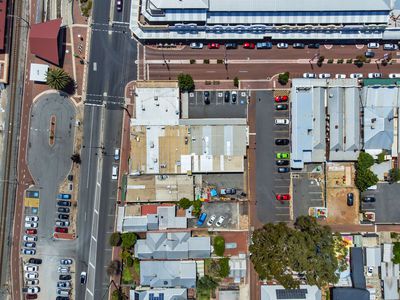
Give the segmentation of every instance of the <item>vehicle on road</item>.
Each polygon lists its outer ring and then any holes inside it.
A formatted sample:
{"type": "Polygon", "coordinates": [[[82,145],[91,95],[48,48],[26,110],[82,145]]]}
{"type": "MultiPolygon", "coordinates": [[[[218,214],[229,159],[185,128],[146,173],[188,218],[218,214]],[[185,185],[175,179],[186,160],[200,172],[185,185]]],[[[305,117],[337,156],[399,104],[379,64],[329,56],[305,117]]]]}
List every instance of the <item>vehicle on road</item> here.
{"type": "Polygon", "coordinates": [[[55,232],[62,233],[68,233],[68,228],[59,227],[55,227],[55,232]]]}
{"type": "Polygon", "coordinates": [[[87,273],[83,271],[82,273],[81,271],[80,277],[80,281],[81,285],[86,284],[87,278],[87,273]]]}
{"type": "Polygon", "coordinates": [[[70,200],[72,196],[70,195],[72,194],[61,193],[59,194],[58,194],[57,198],[60,199],[66,200],[70,200]]]}
{"type": "Polygon", "coordinates": [[[23,269],[25,270],[23,271],[32,272],[37,272],[39,268],[37,265],[24,265],[23,269]]]}
{"type": "Polygon", "coordinates": [[[70,267],[66,266],[59,266],[58,269],[58,273],[69,273],[70,271],[70,267]]]}
{"type": "Polygon", "coordinates": [[[237,43],[231,42],[227,43],[225,45],[226,50],[227,49],[237,49],[237,43]]]}
{"type": "Polygon", "coordinates": [[[225,91],[224,96],[224,101],[228,103],[229,101],[230,103],[230,92],[229,91],[225,91]]]}
{"type": "Polygon", "coordinates": [[[117,180],[118,176],[118,167],[117,165],[113,165],[112,168],[112,180],[117,180]]]}
{"type": "Polygon", "coordinates": [[[33,279],[31,280],[27,280],[25,281],[25,285],[37,285],[39,284],[39,280],[37,279],[33,279]]]}
{"type": "Polygon", "coordinates": [[[203,225],[205,220],[207,216],[207,213],[203,212],[203,214],[202,212],[197,222],[198,227],[199,226],[202,226],[203,225]]]}
{"type": "Polygon", "coordinates": [[[287,49],[288,48],[288,44],[286,43],[278,43],[277,46],[278,49],[287,49]]]}
{"type": "Polygon", "coordinates": [[[284,96],[277,96],[274,98],[275,102],[287,102],[288,100],[288,96],[286,95],[282,95],[284,96]]]}
{"type": "Polygon", "coordinates": [[[57,210],[57,212],[62,213],[70,213],[70,208],[66,207],[58,207],[57,210]]]}
{"type": "Polygon", "coordinates": [[[272,49],[273,46],[271,42],[260,42],[256,43],[257,50],[258,49],[272,49]]]}
{"type": "Polygon", "coordinates": [[[336,74],[335,77],[337,79],[345,79],[347,77],[346,74],[336,74]]]}
{"type": "Polygon", "coordinates": [[[220,227],[223,223],[225,219],[225,217],[224,216],[220,216],[216,222],[215,226],[216,225],[218,227],[220,227]]]}
{"type": "Polygon", "coordinates": [[[37,240],[37,236],[32,236],[24,235],[23,237],[23,241],[32,242],[36,242],[37,240]]]}
{"type": "Polygon", "coordinates": [[[25,278],[28,279],[37,279],[39,275],[38,274],[37,272],[28,272],[30,273],[25,273],[25,278]]]}
{"type": "Polygon", "coordinates": [[[67,227],[71,224],[70,223],[69,221],[63,221],[57,220],[55,224],[57,225],[55,226],[62,227],[67,227]]]}
{"type": "Polygon", "coordinates": [[[60,288],[67,288],[71,287],[71,283],[68,281],[58,281],[57,283],[57,287],[60,288]]]}
{"type": "Polygon", "coordinates": [[[290,153],[288,152],[279,152],[277,153],[276,154],[276,159],[289,159],[290,157],[290,153]]]}
{"type": "Polygon", "coordinates": [[[38,227],[38,223],[36,222],[25,222],[25,228],[36,228],[38,227]]]}
{"type": "Polygon", "coordinates": [[[275,119],[275,124],[278,125],[288,125],[289,123],[289,119],[275,119]]]}
{"type": "Polygon", "coordinates": [[[25,232],[27,234],[33,234],[31,235],[36,234],[37,234],[37,229],[26,229],[25,232]]]}
{"type": "Polygon", "coordinates": [[[29,248],[35,248],[36,247],[36,243],[34,242],[25,242],[24,245],[24,247],[29,248]]]}
{"type": "Polygon", "coordinates": [[[210,95],[210,92],[208,91],[204,91],[203,93],[204,103],[207,105],[211,104],[210,103],[210,97],[209,99],[210,95]]]}
{"type": "Polygon", "coordinates": [[[367,44],[367,48],[372,49],[378,49],[380,45],[381,44],[374,42],[369,43],[367,44]]]}
{"type": "Polygon", "coordinates": [[[353,193],[348,193],[347,196],[347,205],[349,206],[353,206],[354,201],[354,197],[353,193]]]}
{"type": "Polygon", "coordinates": [[[25,219],[26,222],[36,222],[40,219],[36,216],[26,216],[25,219]]]}
{"type": "Polygon", "coordinates": [[[216,215],[212,215],[209,219],[207,223],[207,226],[211,226],[215,220],[216,219],[216,215]]]}
{"type": "Polygon", "coordinates": [[[73,262],[73,260],[71,259],[61,259],[60,262],[61,265],[71,265],[73,262]]]}
{"type": "Polygon", "coordinates": [[[366,51],[365,53],[365,57],[369,58],[373,58],[375,56],[375,52],[371,51],[366,51]]]}
{"type": "Polygon", "coordinates": [[[232,103],[236,103],[237,101],[237,91],[232,91],[231,94],[231,101],[232,103]]]}
{"type": "Polygon", "coordinates": [[[118,12],[121,12],[123,7],[123,3],[122,1],[124,0],[117,0],[116,3],[116,8],[118,12]]]}
{"type": "Polygon", "coordinates": [[[114,151],[114,161],[119,161],[120,157],[120,149],[118,148],[117,147],[114,151]]]}
{"type": "Polygon", "coordinates": [[[290,168],[288,167],[280,167],[277,169],[278,173],[286,173],[290,172],[290,168]]]}
{"type": "Polygon", "coordinates": [[[223,195],[232,195],[236,194],[237,190],[236,192],[236,189],[232,188],[229,188],[225,189],[221,189],[220,194],[223,195]]]}
{"type": "Polygon", "coordinates": [[[303,76],[303,78],[315,78],[318,76],[314,73],[304,73],[303,76]]]}
{"type": "Polygon", "coordinates": [[[72,276],[71,278],[71,275],[59,275],[59,280],[71,280],[72,276]]]}
{"type": "Polygon", "coordinates": [[[319,49],[320,45],[319,43],[310,43],[312,44],[308,44],[308,48],[313,49],[319,49]]]}
{"type": "Polygon", "coordinates": [[[287,201],[291,199],[291,196],[288,194],[276,194],[276,200],[281,201],[287,201]]]}
{"type": "Polygon", "coordinates": [[[320,74],[317,76],[321,79],[326,79],[331,78],[331,74],[327,73],[323,73],[321,74],[320,74]]]}
{"type": "Polygon", "coordinates": [[[305,44],[303,43],[294,43],[293,46],[293,48],[298,49],[304,49],[305,48],[305,44]]]}
{"type": "Polygon", "coordinates": [[[204,46],[204,44],[199,42],[194,42],[190,43],[190,48],[195,49],[202,49],[204,46]]]}
{"type": "Polygon", "coordinates": [[[398,45],[394,44],[387,43],[389,44],[384,44],[383,47],[384,50],[387,50],[392,51],[397,50],[399,49],[398,45]]]}
{"type": "Polygon", "coordinates": [[[362,198],[362,201],[368,203],[375,202],[376,200],[374,196],[366,196],[362,198]]]}
{"type": "Polygon", "coordinates": [[[288,145],[289,143],[289,139],[275,139],[275,145],[288,145]]]}
{"type": "Polygon", "coordinates": [[[280,166],[284,166],[289,165],[289,160],[277,160],[276,163],[276,165],[280,166]]]}
{"type": "Polygon", "coordinates": [[[363,78],[363,74],[361,73],[352,73],[351,75],[350,73],[350,78],[357,79],[361,79],[363,78]]]}
{"type": "Polygon", "coordinates": [[[390,78],[400,78],[400,73],[391,73],[387,76],[390,78]]]}
{"type": "Polygon", "coordinates": [[[218,49],[220,48],[220,44],[218,43],[213,42],[208,44],[208,49],[218,49]]]}
{"type": "Polygon", "coordinates": [[[21,248],[21,253],[25,255],[34,255],[36,254],[36,250],[34,249],[29,249],[23,248],[22,250],[21,248]]]}
{"type": "Polygon", "coordinates": [[[58,219],[63,220],[68,220],[69,219],[69,215],[67,214],[58,214],[58,219]]]}
{"type": "Polygon", "coordinates": [[[243,44],[243,48],[246,49],[254,49],[255,47],[255,43],[251,42],[246,42],[243,44]]]}
{"type": "Polygon", "coordinates": [[[288,108],[288,104],[279,104],[275,106],[275,109],[278,110],[287,110],[288,108]]]}
{"type": "Polygon", "coordinates": [[[42,264],[42,259],[36,258],[30,258],[28,261],[28,263],[33,264],[42,264]]]}
{"type": "Polygon", "coordinates": [[[382,74],[380,73],[368,73],[368,78],[381,78],[382,76],[382,74]]]}

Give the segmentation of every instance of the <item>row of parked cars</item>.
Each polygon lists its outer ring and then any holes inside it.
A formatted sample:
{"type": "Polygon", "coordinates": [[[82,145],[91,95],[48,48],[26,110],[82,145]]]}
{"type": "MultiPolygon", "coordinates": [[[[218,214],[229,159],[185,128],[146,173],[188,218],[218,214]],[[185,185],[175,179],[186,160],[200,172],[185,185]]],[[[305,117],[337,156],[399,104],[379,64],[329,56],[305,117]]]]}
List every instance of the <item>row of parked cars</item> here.
{"type": "MultiPolygon", "coordinates": [[[[318,74],[312,73],[304,73],[302,78],[316,79],[314,78],[327,79],[332,78],[332,75],[329,73],[323,73],[316,75],[318,74]]],[[[382,73],[379,73],[376,72],[372,73],[368,73],[366,77],[371,78],[381,78],[383,77],[382,73]]],[[[357,79],[361,79],[365,76],[361,73],[353,73],[349,75],[349,78],[357,79]]],[[[334,77],[337,79],[343,79],[347,78],[347,74],[336,74],[334,77]]],[[[390,78],[400,78],[400,73],[392,73],[387,76],[390,78]]]]}
{"type": "Polygon", "coordinates": [[[39,217],[35,215],[27,215],[29,216],[25,216],[25,221],[24,225],[25,229],[25,233],[23,236],[23,248],[21,249],[21,253],[27,255],[35,255],[36,253],[37,232],[39,217]]]}
{"type": "Polygon", "coordinates": [[[69,300],[72,287],[72,280],[71,282],[72,276],[70,275],[71,271],[71,265],[73,264],[73,260],[69,258],[64,258],[59,261],[59,265],[57,270],[60,275],[56,284],[56,288],[57,300],[69,300]]]}
{"type": "MultiPolygon", "coordinates": [[[[236,104],[237,102],[238,97],[237,95],[237,91],[225,91],[224,94],[224,102],[227,103],[231,102],[232,104],[236,104]]],[[[208,105],[211,103],[210,98],[210,92],[208,91],[204,91],[203,94],[204,103],[207,105],[208,105]]]]}
{"type": "Polygon", "coordinates": [[[62,233],[68,233],[68,228],[70,225],[71,202],[71,198],[72,198],[71,194],[63,193],[61,193],[57,195],[57,217],[55,223],[55,232],[62,233]]]}
{"type": "Polygon", "coordinates": [[[25,295],[25,299],[36,299],[38,298],[38,294],[41,290],[39,286],[39,275],[38,270],[39,272],[39,266],[42,262],[42,260],[37,258],[30,258],[27,263],[23,266],[25,283],[23,289],[22,287],[22,291],[25,295]]]}

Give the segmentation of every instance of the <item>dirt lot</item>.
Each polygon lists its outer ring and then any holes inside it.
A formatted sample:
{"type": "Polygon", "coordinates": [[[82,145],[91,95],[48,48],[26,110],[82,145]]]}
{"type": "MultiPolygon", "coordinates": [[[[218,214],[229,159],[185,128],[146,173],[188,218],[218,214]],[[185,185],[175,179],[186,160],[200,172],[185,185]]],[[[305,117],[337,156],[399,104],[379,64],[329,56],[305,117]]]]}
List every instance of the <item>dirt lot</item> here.
{"type": "Polygon", "coordinates": [[[326,221],[329,224],[358,224],[359,202],[358,191],[355,186],[354,181],[354,176],[355,172],[354,165],[350,163],[340,164],[334,163],[336,164],[327,164],[327,201],[328,217],[326,221]],[[354,202],[353,206],[347,206],[347,193],[353,193],[354,197],[354,202]]]}

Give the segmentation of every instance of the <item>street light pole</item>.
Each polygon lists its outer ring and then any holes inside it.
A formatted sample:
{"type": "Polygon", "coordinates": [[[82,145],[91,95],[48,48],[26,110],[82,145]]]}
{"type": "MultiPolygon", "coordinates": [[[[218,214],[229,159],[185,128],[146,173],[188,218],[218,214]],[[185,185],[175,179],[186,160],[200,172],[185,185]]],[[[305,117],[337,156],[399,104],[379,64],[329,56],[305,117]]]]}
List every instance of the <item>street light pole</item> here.
{"type": "Polygon", "coordinates": [[[29,22],[30,21],[28,21],[25,19],[19,16],[15,15],[8,15],[6,16],[16,18],[23,21],[27,24],[27,25],[30,30],[31,26],[29,22]]]}

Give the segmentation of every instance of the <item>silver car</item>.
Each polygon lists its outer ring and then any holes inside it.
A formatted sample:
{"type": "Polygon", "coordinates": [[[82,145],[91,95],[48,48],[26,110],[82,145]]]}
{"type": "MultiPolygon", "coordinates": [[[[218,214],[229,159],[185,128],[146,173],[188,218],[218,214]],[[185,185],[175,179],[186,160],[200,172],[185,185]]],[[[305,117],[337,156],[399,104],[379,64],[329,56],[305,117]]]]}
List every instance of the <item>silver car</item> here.
{"type": "Polygon", "coordinates": [[[190,43],[190,48],[195,49],[202,49],[204,46],[204,44],[199,42],[194,42],[190,43]]]}

